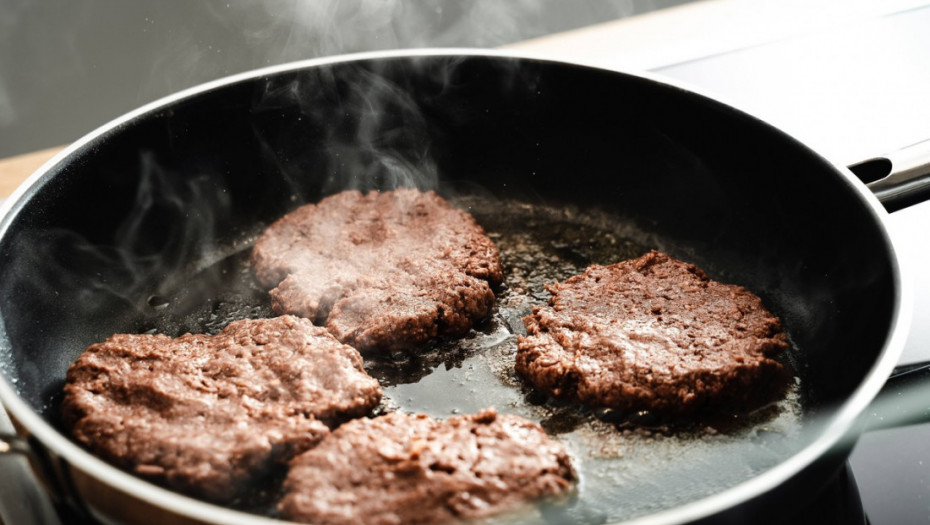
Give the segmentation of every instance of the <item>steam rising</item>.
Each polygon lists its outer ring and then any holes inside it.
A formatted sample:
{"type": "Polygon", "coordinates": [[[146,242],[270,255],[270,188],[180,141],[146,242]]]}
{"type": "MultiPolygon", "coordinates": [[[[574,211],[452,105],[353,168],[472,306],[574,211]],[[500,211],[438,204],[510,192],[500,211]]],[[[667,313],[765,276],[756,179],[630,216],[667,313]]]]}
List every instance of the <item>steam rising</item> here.
{"type": "MultiPolygon", "coordinates": [[[[634,1],[624,0],[581,5],[563,2],[541,2],[537,0],[516,0],[503,2],[496,0],[471,0],[451,2],[440,0],[414,2],[402,0],[354,0],[314,2],[291,0],[286,2],[260,3],[272,23],[248,34],[255,44],[264,44],[270,39],[287,57],[321,56],[376,49],[431,47],[493,47],[557,30],[552,24],[561,24],[568,20],[607,20],[631,15],[634,11],[634,1]]],[[[252,9],[251,7],[233,5],[233,9],[252,9]]]]}
{"type": "MultiPolygon", "coordinates": [[[[307,177],[324,177],[323,190],[325,194],[351,189],[364,190],[415,187],[425,190],[437,188],[438,178],[435,162],[430,153],[431,130],[418,104],[409,91],[374,71],[361,68],[342,68],[337,76],[327,67],[308,71],[295,80],[280,81],[273,79],[266,81],[265,92],[253,110],[259,114],[299,107],[300,118],[311,126],[313,136],[307,136],[307,148],[322,148],[322,159],[308,171],[288,167],[288,159],[279,159],[278,166],[295,187],[299,187],[298,180],[307,177]]],[[[268,146],[265,151],[274,155],[272,146],[268,146]]]]}
{"type": "MultiPolygon", "coordinates": [[[[217,191],[207,175],[183,174],[161,167],[149,152],[140,153],[136,197],[130,211],[119,224],[111,241],[102,243],[66,229],[30,230],[16,243],[11,258],[17,263],[5,277],[8,297],[38,302],[50,311],[77,309],[88,312],[88,316],[134,317],[145,308],[148,297],[165,286],[177,286],[176,280],[188,274],[190,264],[201,260],[216,248],[217,223],[230,207],[224,191],[217,191]]],[[[58,321],[67,325],[70,315],[58,321]]],[[[77,333],[84,331],[76,326],[77,333]]]]}
{"type": "Polygon", "coordinates": [[[623,17],[679,3],[683,0],[612,0],[578,3],[555,0],[464,0],[452,2],[441,0],[286,0],[274,2],[235,2],[227,0],[200,2],[133,2],[116,6],[103,0],[33,2],[12,0],[0,4],[0,158],[71,142],[105,122],[147,102],[197,84],[231,74],[285,62],[344,53],[400,48],[437,47],[492,47],[623,17]]]}

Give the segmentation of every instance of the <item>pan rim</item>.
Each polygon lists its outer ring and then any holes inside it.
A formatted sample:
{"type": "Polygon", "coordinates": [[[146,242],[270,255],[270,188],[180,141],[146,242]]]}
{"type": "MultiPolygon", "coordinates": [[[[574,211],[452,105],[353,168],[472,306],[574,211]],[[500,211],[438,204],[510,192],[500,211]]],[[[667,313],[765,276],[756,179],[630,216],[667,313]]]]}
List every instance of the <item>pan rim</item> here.
{"type": "MultiPolygon", "coordinates": [[[[80,138],[40,167],[0,206],[0,238],[6,235],[10,220],[34,192],[50,179],[55,168],[103,135],[140,117],[194,96],[227,86],[257,78],[333,64],[397,58],[448,57],[481,57],[538,61],[551,64],[587,68],[628,75],[691,93],[733,110],[748,118],[762,123],[783,138],[800,146],[829,166],[853,190],[872,216],[887,248],[895,291],[888,338],[872,367],[854,392],[836,409],[818,437],[771,469],[719,493],[646,516],[622,522],[641,525],[684,523],[711,516],[760,496],[791,479],[842,442],[848,439],[857,419],[885,383],[903,350],[912,315],[913,295],[910,270],[900,257],[895,241],[888,227],[888,214],[873,194],[846,167],[835,164],[779,128],[728,104],[708,91],[654,73],[603,67],[583,61],[571,61],[539,54],[467,48],[422,48],[356,53],[301,60],[239,73],[197,85],[148,103],[101,126],[80,138]]],[[[34,437],[68,464],[103,483],[129,495],[183,516],[209,523],[252,524],[281,523],[280,520],[249,514],[208,503],[165,489],[135,477],[97,458],[57,431],[21,399],[5,376],[0,375],[0,404],[34,437]]]]}

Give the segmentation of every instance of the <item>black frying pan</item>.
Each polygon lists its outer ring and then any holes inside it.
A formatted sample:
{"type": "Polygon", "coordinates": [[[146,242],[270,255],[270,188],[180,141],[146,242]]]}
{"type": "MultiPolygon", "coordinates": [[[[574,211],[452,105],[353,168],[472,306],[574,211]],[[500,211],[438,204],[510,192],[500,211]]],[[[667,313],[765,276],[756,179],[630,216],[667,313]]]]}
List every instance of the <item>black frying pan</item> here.
{"type": "Polygon", "coordinates": [[[583,476],[576,498],[565,508],[543,510],[544,519],[601,522],[683,523],[701,519],[762,521],[773,515],[772,501],[813,492],[845,458],[854,421],[884,383],[901,350],[910,311],[880,202],[853,176],[767,124],[710,99],[653,79],[562,63],[495,54],[422,51],[319,60],[260,71],[209,84],[142,108],[82,139],[32,177],[6,205],[0,232],[0,398],[28,441],[52,497],[73,511],[108,520],[146,522],[262,523],[274,494],[226,510],[160,489],[102,463],[68,440],[57,424],[57,401],[67,367],[86,346],[119,331],[214,331],[233,318],[269,315],[262,291],[256,288],[243,264],[249,245],[263,226],[298,205],[347,188],[368,190],[410,185],[436,190],[474,214],[501,246],[510,276],[494,316],[463,341],[443,341],[414,355],[367,365],[386,384],[386,409],[425,411],[442,416],[490,405],[536,419],[571,448],[583,476]],[[654,247],[703,267],[713,278],[748,286],[782,317],[794,347],[788,359],[799,380],[785,401],[756,413],[676,429],[652,421],[562,406],[536,398],[517,383],[508,367],[521,314],[545,298],[540,285],[596,262],[606,263],[637,254],[654,247]]]}

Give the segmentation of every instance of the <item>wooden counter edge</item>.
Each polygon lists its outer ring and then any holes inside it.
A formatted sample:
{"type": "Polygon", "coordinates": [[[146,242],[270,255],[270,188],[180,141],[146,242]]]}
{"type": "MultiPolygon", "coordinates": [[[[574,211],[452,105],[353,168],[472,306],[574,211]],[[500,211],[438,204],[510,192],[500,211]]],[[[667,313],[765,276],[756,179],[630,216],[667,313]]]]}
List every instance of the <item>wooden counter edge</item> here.
{"type": "Polygon", "coordinates": [[[59,152],[64,149],[64,146],[58,146],[3,159],[0,159],[0,198],[8,197],[14,190],[34,172],[46,162],[59,152]]]}

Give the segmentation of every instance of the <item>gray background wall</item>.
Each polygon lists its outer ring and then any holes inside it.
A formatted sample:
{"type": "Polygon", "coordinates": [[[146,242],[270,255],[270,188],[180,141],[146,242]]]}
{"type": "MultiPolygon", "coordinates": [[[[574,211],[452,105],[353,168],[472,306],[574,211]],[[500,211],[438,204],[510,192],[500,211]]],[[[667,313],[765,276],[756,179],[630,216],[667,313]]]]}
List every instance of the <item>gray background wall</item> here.
{"type": "Polygon", "coordinates": [[[212,79],[247,70],[300,59],[367,50],[424,47],[490,47],[676,5],[684,0],[612,0],[590,1],[548,0],[285,0],[250,1],[118,0],[0,0],[0,158],[68,143],[126,111],[173,92],[212,79]]]}

